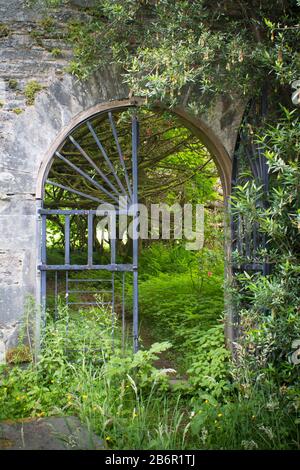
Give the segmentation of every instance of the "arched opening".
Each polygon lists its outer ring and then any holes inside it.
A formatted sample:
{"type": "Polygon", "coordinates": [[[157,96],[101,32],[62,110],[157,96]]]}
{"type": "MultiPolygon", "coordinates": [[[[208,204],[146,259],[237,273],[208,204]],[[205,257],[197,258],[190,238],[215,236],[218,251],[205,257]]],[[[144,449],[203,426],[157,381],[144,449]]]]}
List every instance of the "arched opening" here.
{"type": "Polygon", "coordinates": [[[172,316],[172,298],[182,298],[177,323],[187,320],[193,327],[198,324],[207,329],[223,312],[224,246],[224,225],[223,202],[229,191],[230,160],[218,140],[212,141],[211,136],[203,124],[190,118],[181,109],[171,113],[164,110],[137,108],[134,103],[115,102],[81,115],[59,136],[42,165],[38,193],[41,203],[39,211],[40,219],[41,245],[39,267],[41,274],[41,294],[43,310],[47,307],[58,317],[62,302],[72,311],[86,312],[100,305],[111,313],[111,331],[115,333],[116,323],[120,324],[122,333],[113,340],[125,344],[131,337],[136,351],[139,337],[145,342],[171,338],[172,332],[160,319],[167,311],[166,320],[172,316]],[[195,229],[198,223],[193,218],[195,205],[203,206],[210,219],[204,227],[209,233],[204,251],[203,246],[200,207],[198,213],[199,233],[195,229]],[[165,329],[165,335],[155,336],[151,331],[151,324],[165,329]],[[191,208],[192,219],[188,234],[184,217],[191,208]],[[146,224],[141,228],[141,219],[134,225],[144,207],[146,224]],[[186,244],[193,245],[196,237],[196,249],[185,250],[186,244]],[[207,312],[205,321],[201,322],[201,307],[207,312]],[[116,229],[114,237],[110,231],[113,224],[116,229]],[[130,211],[137,201],[140,207],[130,211]],[[132,237],[136,230],[142,237],[132,237]],[[181,219],[176,227],[177,214],[181,219]],[[153,281],[149,289],[149,276],[153,281]],[[157,207],[162,202],[165,208],[157,207]],[[188,310],[187,318],[182,314],[188,310]],[[124,227],[125,210],[127,219],[124,227]],[[143,315],[146,309],[149,315],[143,315]]]}

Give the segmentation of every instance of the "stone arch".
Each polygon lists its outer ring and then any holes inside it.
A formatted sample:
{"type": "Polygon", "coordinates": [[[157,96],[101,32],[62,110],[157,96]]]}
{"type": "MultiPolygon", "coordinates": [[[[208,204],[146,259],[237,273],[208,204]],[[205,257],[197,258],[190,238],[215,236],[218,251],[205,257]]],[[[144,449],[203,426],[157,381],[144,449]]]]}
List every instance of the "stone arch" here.
{"type": "MultiPolygon", "coordinates": [[[[69,75],[54,80],[47,90],[37,96],[34,106],[29,106],[23,114],[16,116],[7,134],[0,144],[2,152],[0,163],[1,194],[0,201],[0,242],[2,251],[1,256],[0,287],[0,328],[9,331],[16,325],[24,313],[24,306],[29,295],[39,300],[39,281],[36,261],[38,256],[39,237],[36,225],[37,215],[36,201],[42,198],[43,179],[53,153],[71,130],[84,119],[112,107],[127,107],[136,103],[128,97],[128,89],[123,85],[120,71],[113,66],[100,72],[85,82],[80,82],[69,75]]],[[[185,104],[172,110],[203,142],[214,157],[221,176],[225,195],[230,193],[231,165],[231,156],[243,110],[240,102],[221,96],[207,108],[207,112],[200,118],[192,115],[185,104]]]]}
{"type": "MultiPolygon", "coordinates": [[[[194,117],[190,114],[182,107],[177,107],[172,111],[176,116],[180,118],[184,125],[193,131],[208,149],[212,156],[218,169],[222,183],[225,198],[229,195],[231,182],[231,159],[227,151],[213,131],[206,123],[199,118],[194,117]]],[[[144,100],[140,98],[130,99],[114,100],[97,104],[88,109],[81,112],[73,117],[67,125],[62,128],[46,153],[40,164],[37,177],[36,199],[42,199],[43,195],[43,183],[54,153],[65,139],[78,125],[99,113],[109,110],[113,110],[125,108],[133,106],[139,106],[143,105],[144,100]]]]}

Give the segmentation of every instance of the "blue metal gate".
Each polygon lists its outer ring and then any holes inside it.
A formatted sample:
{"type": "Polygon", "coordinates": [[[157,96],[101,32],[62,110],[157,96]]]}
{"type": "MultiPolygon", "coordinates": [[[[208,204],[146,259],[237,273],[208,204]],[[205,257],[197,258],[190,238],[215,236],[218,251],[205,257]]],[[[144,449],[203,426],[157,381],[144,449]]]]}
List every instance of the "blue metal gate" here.
{"type": "MultiPolygon", "coordinates": [[[[269,178],[267,160],[259,145],[255,139],[255,134],[263,124],[268,112],[267,105],[267,90],[265,89],[260,96],[251,99],[246,109],[239,131],[233,159],[231,195],[235,195],[236,188],[254,182],[260,189],[260,195],[256,203],[258,207],[265,207],[268,203],[269,178]]],[[[267,258],[267,242],[266,235],[260,229],[259,223],[255,221],[253,224],[249,224],[248,218],[248,214],[242,214],[238,211],[231,214],[231,252],[232,260],[231,264],[233,277],[233,285],[239,285],[238,275],[246,272],[250,275],[254,275],[260,273],[265,276],[269,274],[271,268],[267,258]]],[[[240,308],[249,306],[245,300],[241,306],[232,305],[233,333],[233,337],[236,338],[240,336],[240,308]]]]}
{"type": "Polygon", "coordinates": [[[121,287],[122,338],[124,344],[125,332],[125,291],[126,273],[132,273],[132,290],[133,294],[132,305],[132,331],[134,352],[138,351],[138,241],[137,232],[138,202],[138,143],[139,129],[137,115],[131,112],[131,158],[125,161],[113,113],[109,111],[99,115],[102,122],[106,123],[110,133],[106,139],[110,138],[116,150],[116,158],[111,158],[107,151],[91,120],[85,121],[68,135],[53,157],[53,161],[58,161],[71,171],[70,185],[60,183],[59,178],[45,180],[45,185],[49,185],[75,197],[101,206],[103,210],[94,209],[71,209],[52,209],[41,207],[39,211],[41,246],[38,267],[41,273],[41,290],[42,324],[46,323],[47,295],[47,276],[50,272],[54,281],[55,312],[57,311],[58,287],[63,281],[65,301],[67,306],[74,308],[97,305],[94,294],[105,294],[104,304],[109,305],[114,316],[116,299],[115,294],[116,276],[121,287]],[[116,230],[111,230],[109,238],[109,247],[110,259],[104,263],[97,263],[93,249],[95,238],[95,222],[104,215],[108,216],[116,228],[120,215],[128,213],[129,209],[133,220],[132,259],[129,263],[119,263],[116,254],[116,230]],[[60,223],[64,228],[64,260],[58,263],[50,261],[47,246],[47,224],[51,217],[59,218],[60,223]],[[70,252],[70,238],[72,231],[76,225],[78,218],[85,221],[87,228],[87,239],[86,262],[77,263],[73,261],[70,252]],[[85,141],[93,141],[94,148],[99,152],[92,157],[79,141],[74,137],[83,128],[85,132],[85,141]],[[79,190],[74,183],[75,176],[83,181],[87,188],[96,188],[97,194],[88,191],[79,190]],[[81,165],[74,163],[71,156],[76,153],[81,160],[81,165]],[[72,300],[72,294],[84,295],[89,298],[72,300]],[[82,277],[83,272],[90,273],[97,272],[100,276],[82,277]],[[66,145],[71,146],[72,152],[65,150],[66,145]],[[92,299],[87,296],[92,295],[92,299]]]}
{"type": "MultiPolygon", "coordinates": [[[[251,181],[254,181],[258,187],[262,188],[262,194],[258,204],[262,206],[267,205],[269,181],[268,167],[266,158],[259,145],[255,140],[255,133],[262,124],[267,114],[267,93],[266,90],[258,97],[251,99],[247,106],[239,132],[233,159],[232,180],[232,186],[231,191],[234,196],[236,187],[251,181]]],[[[264,233],[260,232],[259,224],[255,223],[249,228],[246,223],[247,216],[237,215],[234,214],[231,218],[232,251],[237,253],[242,260],[240,263],[233,263],[233,272],[240,272],[246,271],[251,272],[261,272],[265,275],[269,273],[270,267],[266,260],[262,260],[261,251],[266,248],[267,241],[264,233]]]]}

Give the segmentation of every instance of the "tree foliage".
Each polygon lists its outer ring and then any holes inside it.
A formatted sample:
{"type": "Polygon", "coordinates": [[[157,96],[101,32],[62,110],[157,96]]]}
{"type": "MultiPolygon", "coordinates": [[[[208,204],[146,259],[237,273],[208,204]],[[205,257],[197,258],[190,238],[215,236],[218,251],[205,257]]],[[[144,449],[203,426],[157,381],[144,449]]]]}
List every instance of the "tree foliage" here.
{"type": "Polygon", "coordinates": [[[88,9],[90,20],[83,23],[75,22],[69,25],[69,36],[74,48],[75,56],[69,70],[77,76],[83,77],[100,68],[109,64],[118,64],[123,71],[124,81],[129,85],[132,94],[146,97],[151,100],[161,100],[172,105],[183,99],[189,98],[191,107],[200,93],[205,93],[212,97],[225,91],[249,95],[265,80],[275,80],[281,85],[288,85],[299,76],[300,63],[299,42],[300,31],[299,20],[299,0],[275,0],[271,2],[236,0],[225,0],[214,3],[204,0],[183,1],[167,0],[97,0],[94,7],[88,9]]]}

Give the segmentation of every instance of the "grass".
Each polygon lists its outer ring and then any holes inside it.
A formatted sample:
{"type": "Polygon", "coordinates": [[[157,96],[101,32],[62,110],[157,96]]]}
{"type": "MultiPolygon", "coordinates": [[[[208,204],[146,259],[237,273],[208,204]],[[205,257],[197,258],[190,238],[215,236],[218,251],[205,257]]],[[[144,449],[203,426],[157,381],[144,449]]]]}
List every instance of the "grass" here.
{"type": "MultiPolygon", "coordinates": [[[[266,370],[261,371],[260,378],[254,383],[247,380],[246,364],[242,371],[232,363],[224,344],[223,324],[219,321],[223,306],[223,267],[221,258],[207,250],[199,256],[184,253],[178,248],[167,250],[160,256],[161,247],[153,247],[141,256],[140,281],[140,310],[142,322],[141,334],[151,327],[151,340],[134,356],[130,338],[124,350],[122,346],[120,319],[101,306],[85,311],[73,312],[59,305],[58,320],[54,322],[50,311],[43,341],[40,361],[21,368],[14,363],[1,367],[0,398],[0,419],[10,419],[58,415],[75,415],[104,441],[109,449],[176,449],[180,450],[199,449],[299,449],[299,396],[297,388],[285,387],[270,380],[266,370]],[[161,357],[167,357],[184,372],[188,372],[188,384],[181,387],[171,387],[169,381],[172,376],[161,357]]],[[[62,255],[53,252],[54,259],[62,255]]],[[[132,292],[128,286],[129,299],[132,292]]]]}
{"type": "MultiPolygon", "coordinates": [[[[60,309],[60,320],[55,323],[49,319],[45,332],[42,355],[38,364],[29,364],[27,368],[1,366],[0,419],[11,419],[57,415],[75,415],[102,438],[109,449],[299,449],[299,412],[294,409],[295,402],[291,398],[287,390],[279,391],[274,385],[263,382],[251,388],[235,387],[218,398],[214,398],[211,394],[200,394],[196,391],[182,392],[169,388],[167,371],[157,369],[153,365],[161,353],[170,347],[169,343],[156,343],[147,350],[142,350],[133,356],[130,346],[125,352],[120,347],[120,327],[117,322],[114,348],[111,341],[111,313],[97,308],[86,318],[84,313],[72,319],[66,310],[60,309]],[[76,354],[70,359],[67,349],[76,346],[76,354]]],[[[205,355],[200,359],[205,363],[205,355]]]]}

